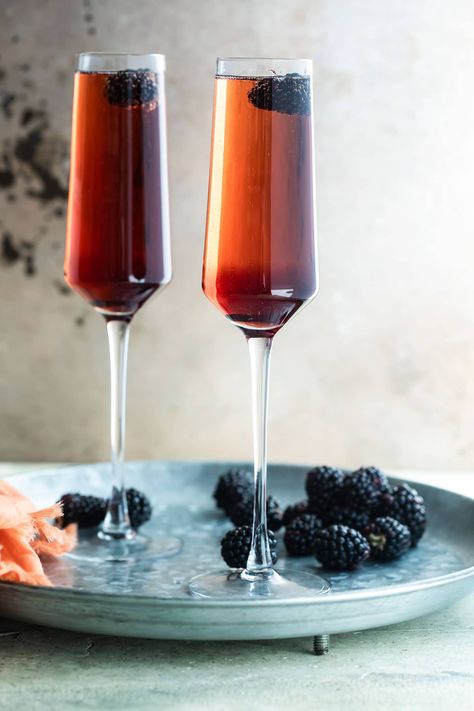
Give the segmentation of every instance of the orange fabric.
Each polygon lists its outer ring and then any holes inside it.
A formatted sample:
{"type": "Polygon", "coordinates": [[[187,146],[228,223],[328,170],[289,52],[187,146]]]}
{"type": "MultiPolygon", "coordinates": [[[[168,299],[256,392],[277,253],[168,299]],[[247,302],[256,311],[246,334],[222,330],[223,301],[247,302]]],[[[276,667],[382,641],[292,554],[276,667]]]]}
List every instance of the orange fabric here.
{"type": "Polygon", "coordinates": [[[0,580],[5,580],[36,585],[51,585],[50,581],[44,572],[39,554],[58,556],[74,547],[76,540],[76,525],[70,525],[62,530],[51,524],[48,519],[62,516],[61,506],[57,504],[41,510],[36,510],[32,502],[8,483],[0,480],[0,580]]]}

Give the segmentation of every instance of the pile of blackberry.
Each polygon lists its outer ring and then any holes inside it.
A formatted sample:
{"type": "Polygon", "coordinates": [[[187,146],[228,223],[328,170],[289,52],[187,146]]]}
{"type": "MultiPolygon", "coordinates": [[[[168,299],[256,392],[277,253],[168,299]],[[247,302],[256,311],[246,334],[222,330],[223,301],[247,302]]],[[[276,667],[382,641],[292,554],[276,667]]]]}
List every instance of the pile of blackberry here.
{"type": "MultiPolygon", "coordinates": [[[[276,561],[276,539],[273,532],[285,527],[283,539],[288,555],[293,557],[313,554],[322,567],[329,570],[353,570],[366,560],[391,561],[400,557],[418,543],[426,528],[426,507],[423,499],[414,488],[406,484],[392,487],[384,473],[374,467],[362,467],[350,473],[333,467],[321,466],[308,471],[305,484],[307,498],[287,507],[283,512],[274,497],[268,497],[267,525],[270,531],[271,560],[276,561]]],[[[244,567],[250,550],[253,507],[253,478],[250,472],[242,470],[230,470],[220,476],[214,494],[217,504],[238,527],[227,533],[222,542],[222,556],[230,567],[244,567]]]]}
{"type": "MultiPolygon", "coordinates": [[[[231,567],[245,567],[250,550],[251,538],[251,529],[253,518],[254,496],[254,481],[252,472],[242,469],[230,469],[219,476],[213,495],[217,506],[223,511],[236,527],[228,532],[221,542],[221,554],[227,564],[231,567]]],[[[272,496],[267,496],[267,525],[269,533],[270,549],[273,563],[277,561],[277,540],[273,534],[283,526],[283,514],[279,502],[272,496]]]]}
{"type": "MultiPolygon", "coordinates": [[[[286,509],[283,522],[290,521],[289,526],[294,527],[303,516],[295,511],[309,512],[319,517],[321,525],[315,536],[312,552],[323,567],[330,570],[353,570],[366,559],[388,561],[397,559],[418,543],[426,528],[426,507],[423,499],[416,490],[406,484],[392,488],[385,474],[375,467],[362,467],[352,472],[346,472],[332,467],[320,466],[309,471],[306,478],[306,492],[309,499],[286,509]]],[[[288,555],[295,555],[293,540],[287,549],[288,555]]]]}
{"type": "MultiPolygon", "coordinates": [[[[88,528],[97,527],[104,519],[106,513],[108,501],[104,498],[76,493],[68,493],[62,495],[59,501],[62,507],[63,516],[56,520],[57,525],[64,527],[74,522],[81,528],[88,528]]],[[[134,488],[128,488],[126,493],[130,522],[133,529],[137,530],[152,517],[152,506],[145,494],[134,488]]]]}
{"type": "MultiPolygon", "coordinates": [[[[252,473],[242,469],[230,469],[219,476],[213,496],[217,504],[237,527],[246,525],[251,526],[253,518],[254,494],[254,482],[252,473]]],[[[283,525],[283,514],[279,502],[272,496],[267,496],[267,527],[276,533],[283,525]]]]}

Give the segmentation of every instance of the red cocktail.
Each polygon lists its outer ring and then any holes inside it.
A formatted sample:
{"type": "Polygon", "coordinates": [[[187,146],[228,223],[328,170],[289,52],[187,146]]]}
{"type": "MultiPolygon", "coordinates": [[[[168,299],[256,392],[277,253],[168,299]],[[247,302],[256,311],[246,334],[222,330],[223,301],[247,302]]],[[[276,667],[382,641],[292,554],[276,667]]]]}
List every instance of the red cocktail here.
{"type": "Polygon", "coordinates": [[[65,263],[65,278],[68,284],[106,318],[109,339],[111,372],[111,437],[113,486],[104,523],[97,536],[81,541],[77,551],[79,557],[103,560],[127,560],[138,555],[165,555],[179,551],[180,543],[175,539],[154,540],[153,546],[131,528],[123,479],[125,428],[126,369],[130,320],[145,301],[171,278],[171,261],[170,257],[164,90],[164,57],[159,55],[83,54],[79,56],[75,80],[68,224],[65,263]]]}
{"type": "Polygon", "coordinates": [[[75,95],[65,275],[67,283],[105,315],[132,315],[160,286],[169,282],[171,275],[166,185],[164,113],[160,106],[158,74],[149,70],[140,69],[114,72],[77,72],[75,78],[75,95]]]}
{"type": "Polygon", "coordinates": [[[261,329],[275,332],[308,300],[316,294],[315,239],[311,95],[310,76],[290,74],[286,76],[252,78],[231,76],[217,76],[215,82],[214,122],[206,242],[203,275],[203,288],[207,297],[235,324],[250,330],[261,329]],[[265,100],[270,107],[278,90],[280,99],[280,109],[263,108],[265,100]]]}
{"type": "Polygon", "coordinates": [[[190,591],[195,597],[218,598],[303,597],[328,590],[326,583],[316,576],[300,571],[285,570],[282,576],[273,570],[267,527],[266,502],[268,384],[271,347],[275,334],[302,306],[315,296],[317,288],[313,162],[312,93],[311,60],[219,59],[217,66],[206,238],[203,271],[203,290],[212,303],[243,331],[248,341],[251,360],[255,491],[251,547],[245,569],[233,572],[219,571],[195,577],[189,584],[190,591]]]}

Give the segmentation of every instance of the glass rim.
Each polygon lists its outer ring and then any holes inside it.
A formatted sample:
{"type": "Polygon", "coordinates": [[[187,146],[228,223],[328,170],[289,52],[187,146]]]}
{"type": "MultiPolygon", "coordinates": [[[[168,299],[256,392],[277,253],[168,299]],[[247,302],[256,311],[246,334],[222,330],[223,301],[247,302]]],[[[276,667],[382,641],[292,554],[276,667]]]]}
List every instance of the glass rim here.
{"type": "Polygon", "coordinates": [[[310,58],[306,57],[269,57],[265,56],[259,57],[226,56],[218,56],[216,59],[217,62],[222,61],[231,61],[254,62],[262,62],[266,61],[273,62],[279,61],[283,62],[306,62],[311,63],[314,61],[310,58]]]}
{"type": "Polygon", "coordinates": [[[134,57],[158,57],[165,60],[165,55],[162,53],[157,53],[153,52],[149,53],[125,52],[87,52],[77,52],[75,57],[90,57],[94,56],[103,57],[125,57],[129,56],[134,57]]]}
{"type": "Polygon", "coordinates": [[[294,72],[311,77],[313,73],[313,63],[312,59],[291,57],[285,58],[257,57],[218,57],[216,61],[216,77],[253,78],[259,77],[280,76],[294,72]]]}
{"type": "Polygon", "coordinates": [[[160,73],[165,71],[166,67],[166,58],[164,54],[158,53],[139,53],[117,52],[80,52],[76,54],[76,71],[81,73],[106,72],[110,72],[128,70],[138,70],[143,69],[146,64],[151,71],[160,73]]]}

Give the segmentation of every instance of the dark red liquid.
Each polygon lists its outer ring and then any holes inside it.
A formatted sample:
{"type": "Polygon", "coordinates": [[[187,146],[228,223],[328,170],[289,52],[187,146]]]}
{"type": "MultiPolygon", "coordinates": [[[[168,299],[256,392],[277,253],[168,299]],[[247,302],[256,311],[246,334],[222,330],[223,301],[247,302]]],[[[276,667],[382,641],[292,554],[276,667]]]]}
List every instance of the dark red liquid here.
{"type": "Polygon", "coordinates": [[[203,288],[206,295],[226,316],[247,332],[258,330],[274,333],[317,291],[315,253],[315,231],[311,113],[286,113],[258,108],[249,101],[249,93],[256,84],[256,79],[218,77],[216,81],[213,136],[206,239],[203,276],[203,288]]]}
{"type": "Polygon", "coordinates": [[[160,91],[155,100],[126,105],[109,101],[106,90],[107,82],[117,76],[111,73],[76,73],[68,224],[65,264],[65,278],[68,284],[105,315],[132,315],[161,286],[168,282],[171,276],[165,154],[164,117],[160,91]]]}

